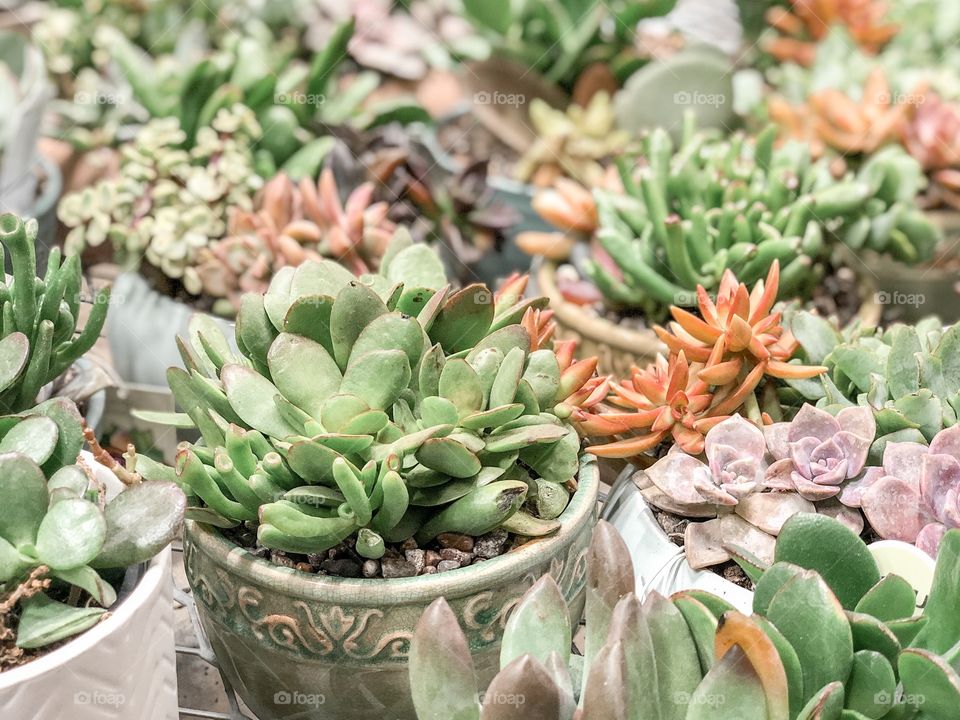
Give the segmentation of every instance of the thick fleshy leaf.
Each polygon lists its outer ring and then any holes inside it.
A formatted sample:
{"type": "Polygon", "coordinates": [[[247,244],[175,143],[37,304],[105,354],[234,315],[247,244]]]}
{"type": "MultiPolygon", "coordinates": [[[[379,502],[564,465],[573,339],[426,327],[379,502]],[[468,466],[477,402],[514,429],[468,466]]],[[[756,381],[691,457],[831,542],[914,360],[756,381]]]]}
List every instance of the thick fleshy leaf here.
{"type": "Polygon", "coordinates": [[[272,399],[280,393],[276,386],[256,371],[242,365],[227,365],[222,370],[221,377],[228,400],[239,417],[249,426],[269,436],[281,439],[299,434],[299,429],[290,424],[284,417],[272,399]]]}
{"type": "Polygon", "coordinates": [[[850,624],[855,650],[868,650],[878,652],[889,660],[891,664],[895,663],[901,648],[901,644],[897,637],[892,631],[890,626],[870,615],[850,611],[846,611],[846,615],[850,624]]]}
{"type": "Polygon", "coordinates": [[[797,720],[841,720],[844,702],[844,685],[840,682],[833,682],[818,690],[814,690],[814,694],[798,715],[797,720]]]}
{"type": "Polygon", "coordinates": [[[389,313],[377,317],[366,326],[357,339],[351,351],[351,356],[358,356],[370,351],[399,349],[405,351],[411,368],[415,367],[419,361],[424,348],[425,338],[422,328],[416,319],[399,313],[389,313]]]}
{"type": "Polygon", "coordinates": [[[25,560],[13,545],[0,536],[0,583],[4,583],[17,575],[28,566],[25,560]]]}
{"type": "Polygon", "coordinates": [[[409,384],[411,376],[411,370],[407,356],[403,351],[394,349],[368,352],[359,356],[352,356],[343,376],[340,389],[341,393],[352,394],[362,399],[373,409],[384,409],[390,407],[409,384]]]}
{"type": "Polygon", "coordinates": [[[793,443],[808,437],[812,437],[822,442],[829,440],[841,429],[837,420],[827,412],[806,403],[797,414],[791,424],[787,439],[793,443]]]}
{"type": "Polygon", "coordinates": [[[519,417],[523,414],[523,406],[519,404],[508,404],[485,411],[474,413],[463,418],[460,424],[465,428],[475,430],[498,427],[519,417]]]}
{"type": "Polygon", "coordinates": [[[696,458],[685,453],[669,453],[652,465],[646,472],[651,481],[662,491],[678,503],[695,505],[706,501],[694,485],[695,478],[701,478],[704,484],[712,482],[709,468],[696,458]]]}
{"type": "Polygon", "coordinates": [[[517,402],[521,402],[516,396],[523,370],[525,355],[521,349],[515,348],[508,352],[500,364],[490,391],[489,404],[492,408],[513,403],[517,398],[517,402]]]}
{"type": "MultiPolygon", "coordinates": [[[[689,704],[687,714],[678,716],[687,720],[741,720],[756,713],[757,709],[763,707],[766,700],[764,689],[755,667],[739,647],[733,647],[713,667],[689,698],[689,704]]],[[[764,717],[775,718],[784,716],[770,711],[769,706],[764,717]]]]}
{"type": "Polygon", "coordinates": [[[306,337],[322,345],[333,358],[334,351],[330,328],[330,319],[335,298],[331,296],[309,295],[296,298],[285,312],[282,321],[282,331],[306,337]]]}
{"type": "Polygon", "coordinates": [[[416,452],[416,458],[424,466],[455,478],[469,478],[475,475],[480,471],[481,463],[477,456],[468,450],[464,445],[449,437],[427,439],[416,452]]]}
{"type": "MultiPolygon", "coordinates": [[[[581,699],[583,708],[580,716],[581,720],[629,720],[630,716],[627,693],[627,681],[629,664],[626,657],[624,644],[616,638],[611,638],[609,642],[603,646],[595,656],[592,663],[585,665],[587,669],[584,678],[585,685],[581,699]]],[[[527,717],[556,717],[556,714],[528,715],[516,714],[517,720],[527,717]]],[[[488,720],[485,714],[483,720],[488,720]]]]}
{"type": "Polygon", "coordinates": [[[26,649],[39,648],[73,636],[85,631],[98,623],[106,611],[96,607],[74,607],[49,599],[42,593],[25,600],[17,629],[17,646],[26,649]]]}
{"type": "Polygon", "coordinates": [[[61,397],[55,397],[38,404],[24,414],[31,415],[41,415],[50,419],[56,423],[59,430],[56,447],[52,455],[43,465],[45,473],[50,474],[63,465],[75,463],[84,443],[82,418],[75,402],[69,398],[61,397]]]}
{"type": "Polygon", "coordinates": [[[90,486],[90,480],[82,468],[77,465],[69,465],[61,468],[51,476],[47,483],[51,503],[55,502],[55,494],[59,500],[70,497],[82,497],[87,493],[90,486]]]}
{"type": "Polygon", "coordinates": [[[692,696],[701,678],[701,666],[695,642],[683,615],[675,605],[658,593],[651,591],[644,600],[642,610],[657,657],[657,680],[661,702],[661,717],[665,720],[682,720],[686,717],[682,705],[675,702],[675,698],[692,696]]]}
{"type": "Polygon", "coordinates": [[[574,478],[578,470],[581,445],[579,436],[575,430],[569,428],[566,434],[557,442],[553,443],[533,444],[520,450],[520,457],[522,461],[534,469],[541,478],[556,483],[565,483],[574,478]]]}
{"type": "Polygon", "coordinates": [[[68,570],[88,564],[97,556],[103,546],[106,537],[107,525],[104,515],[96,505],[83,499],[66,499],[55,504],[48,510],[37,531],[36,549],[39,560],[54,570],[68,570]]]}
{"type": "Polygon", "coordinates": [[[840,522],[822,515],[799,514],[792,517],[782,528],[776,546],[775,561],[792,563],[804,568],[817,571],[837,596],[844,608],[853,609],[865,593],[881,579],[876,562],[863,541],[840,522]]]}
{"type": "Polygon", "coordinates": [[[46,479],[41,470],[34,462],[23,456],[14,454],[0,455],[0,495],[4,500],[4,508],[0,515],[0,537],[17,547],[34,543],[38,529],[47,511],[48,501],[48,493],[46,479]]]}
{"type": "Polygon", "coordinates": [[[292,470],[301,478],[308,483],[329,483],[333,481],[332,469],[334,461],[342,456],[334,450],[322,444],[308,440],[294,443],[290,448],[286,458],[292,470]]]}
{"type": "Polygon", "coordinates": [[[916,638],[914,642],[915,646],[941,654],[945,653],[960,641],[960,613],[956,612],[960,604],[960,529],[947,532],[941,542],[933,582],[924,613],[929,622],[916,638]]]}
{"type": "Polygon", "coordinates": [[[816,505],[795,493],[754,493],[740,501],[736,507],[735,512],[746,520],[760,529],[772,535],[777,535],[788,520],[796,514],[801,512],[812,513],[816,511],[816,505]]]}
{"type": "Polygon", "coordinates": [[[715,662],[715,640],[718,624],[718,620],[706,606],[692,596],[682,592],[672,595],[670,599],[682,614],[696,646],[702,674],[706,674],[715,662]]]}
{"type": "Polygon", "coordinates": [[[865,490],[861,497],[861,507],[869,523],[883,539],[898,540],[912,543],[931,519],[923,507],[918,489],[894,476],[885,476],[865,490]]]}
{"type": "Polygon", "coordinates": [[[464,359],[457,358],[446,361],[440,373],[438,387],[439,395],[453,402],[462,416],[470,415],[483,409],[484,393],[479,377],[474,369],[464,359]]]}
{"type": "Polygon", "coordinates": [[[548,574],[539,579],[524,595],[509,617],[502,640],[500,656],[500,666],[505,667],[516,658],[528,654],[545,665],[551,653],[569,655],[572,639],[569,612],[563,596],[553,577],[548,574]]]}
{"type": "Polygon", "coordinates": [[[330,330],[334,353],[334,358],[341,369],[345,370],[350,359],[353,346],[362,331],[376,318],[388,312],[386,305],[373,289],[357,281],[351,281],[338,293],[330,315],[330,330]]]}
{"type": "Polygon", "coordinates": [[[756,584],[753,600],[753,610],[757,615],[765,616],[774,597],[786,583],[801,573],[803,568],[787,562],[776,562],[764,573],[756,584]]]}
{"type": "MultiPolygon", "coordinates": [[[[524,720],[528,718],[559,718],[563,700],[563,694],[544,665],[529,655],[522,655],[507,665],[499,672],[483,695],[482,720],[524,720]]],[[[606,716],[613,720],[621,720],[614,716],[606,716]]],[[[590,716],[585,715],[585,720],[590,716]]]]}
{"type": "Polygon", "coordinates": [[[560,370],[556,355],[552,350],[537,350],[529,355],[522,377],[529,383],[537,398],[539,405],[543,408],[550,408],[556,402],[556,398],[560,385],[560,370]]]}
{"type": "Polygon", "coordinates": [[[789,717],[797,717],[804,703],[803,680],[803,670],[796,652],[780,631],[768,619],[755,614],[751,619],[760,627],[774,645],[777,651],[787,678],[789,705],[789,717]]]}
{"type": "Polygon", "coordinates": [[[387,273],[387,279],[394,283],[401,282],[408,288],[417,288],[438,289],[446,285],[446,275],[442,263],[436,253],[429,246],[422,244],[414,244],[399,251],[391,260],[387,273]]]}
{"type": "Polygon", "coordinates": [[[715,643],[716,658],[721,666],[726,656],[736,648],[742,651],[760,682],[765,699],[765,703],[768,720],[789,720],[789,698],[787,673],[780,660],[780,654],[776,646],[759,624],[742,613],[732,612],[724,615],[718,626],[715,643]]]}
{"type": "Polygon", "coordinates": [[[63,581],[87,591],[96,602],[105,608],[111,607],[116,601],[117,597],[114,588],[107,582],[91,567],[85,565],[69,570],[53,571],[53,575],[63,581]]]}
{"type": "Polygon", "coordinates": [[[558,425],[546,424],[520,427],[490,436],[486,444],[486,451],[494,453],[506,452],[521,449],[536,443],[553,443],[564,437],[567,433],[567,429],[558,425]]]}
{"type": "Polygon", "coordinates": [[[465,358],[468,362],[472,362],[480,352],[487,348],[497,348],[504,357],[513,347],[521,348],[527,355],[530,351],[531,339],[526,329],[519,325],[511,325],[495,331],[491,333],[478,342],[465,358]]]}
{"type": "Polygon", "coordinates": [[[446,352],[450,354],[471,348],[487,334],[494,316],[493,296],[489,289],[481,284],[472,284],[449,296],[434,320],[429,333],[432,342],[440,343],[446,352]]]}
{"type": "Polygon", "coordinates": [[[856,612],[871,615],[882,621],[894,620],[911,617],[915,611],[916,603],[916,592],[906,580],[895,574],[890,574],[883,578],[862,597],[855,607],[856,612]]]}
{"type": "Polygon", "coordinates": [[[410,684],[413,701],[419,720],[479,720],[480,714],[477,683],[472,657],[465,637],[454,614],[444,599],[440,598],[432,603],[421,616],[411,641],[409,664],[410,684]]]}
{"type": "Polygon", "coordinates": [[[56,423],[51,419],[41,415],[26,418],[18,423],[5,434],[0,442],[0,453],[19,453],[29,458],[39,465],[43,465],[52,455],[56,448],[59,437],[59,429],[56,423]]]}
{"type": "Polygon", "coordinates": [[[264,306],[264,296],[256,293],[245,293],[241,298],[239,310],[237,314],[235,334],[238,346],[243,350],[244,354],[254,359],[262,365],[266,364],[269,347],[277,335],[277,330],[273,325],[266,313],[264,306]]]}
{"type": "Polygon", "coordinates": [[[30,355],[30,346],[28,338],[21,332],[13,332],[0,340],[0,392],[9,389],[24,370],[30,355]]]}
{"type": "Polygon", "coordinates": [[[845,696],[845,704],[846,708],[860,713],[867,718],[880,719],[887,713],[893,702],[897,685],[897,681],[891,664],[882,654],[873,651],[866,650],[856,652],[850,676],[846,683],[845,696]]]}
{"type": "Polygon", "coordinates": [[[107,504],[104,511],[107,527],[107,537],[100,552],[91,564],[97,568],[126,567],[149,560],[170,543],[175,537],[182,522],[186,506],[186,497],[174,483],[144,482],[126,489],[107,504]]]}
{"type": "Polygon", "coordinates": [[[929,651],[910,647],[899,656],[899,671],[905,694],[919,704],[925,718],[947,718],[955,716],[960,705],[960,673],[944,658],[929,651]]]}
{"type": "Polygon", "coordinates": [[[783,585],[772,599],[766,616],[780,631],[796,651],[803,670],[805,694],[809,697],[816,689],[835,681],[844,681],[848,677],[853,660],[853,643],[851,630],[840,603],[827,584],[815,571],[803,571],[783,585]],[[818,628],[816,633],[811,632],[811,628],[818,628]]]}
{"type": "Polygon", "coordinates": [[[281,333],[272,344],[267,355],[267,363],[273,383],[285,398],[314,418],[319,420],[323,403],[331,396],[338,392],[341,381],[341,372],[335,361],[321,344],[302,336],[288,333],[281,333]]]}

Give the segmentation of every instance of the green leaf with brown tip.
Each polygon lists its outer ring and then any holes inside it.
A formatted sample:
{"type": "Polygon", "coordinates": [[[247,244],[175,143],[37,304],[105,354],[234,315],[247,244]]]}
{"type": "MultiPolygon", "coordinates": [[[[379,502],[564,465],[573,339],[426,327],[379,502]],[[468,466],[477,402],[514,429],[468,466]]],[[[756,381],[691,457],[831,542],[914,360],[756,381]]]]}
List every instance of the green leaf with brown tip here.
{"type": "Polygon", "coordinates": [[[897,637],[887,625],[878,619],[870,615],[855,612],[847,611],[846,615],[851,628],[855,651],[866,650],[878,652],[884,656],[891,664],[895,664],[902,646],[897,637]]]}
{"type": "Polygon", "coordinates": [[[345,370],[351,357],[352,348],[357,339],[370,322],[389,311],[387,307],[373,289],[354,280],[348,284],[338,293],[330,315],[330,329],[334,358],[341,369],[345,370]]]}
{"type": "Polygon", "coordinates": [[[431,341],[440,344],[448,354],[472,348],[487,334],[494,315],[494,308],[492,294],[488,288],[481,284],[472,284],[449,296],[437,315],[429,331],[431,341]]]}
{"type": "Polygon", "coordinates": [[[501,527],[514,535],[526,537],[545,537],[558,531],[561,526],[560,520],[539,518],[521,508],[502,523],[501,527]]]}
{"type": "Polygon", "coordinates": [[[627,681],[629,674],[629,664],[625,654],[624,644],[612,637],[596,654],[590,664],[585,663],[584,688],[581,698],[583,709],[579,720],[629,720],[630,716],[627,681]]]}
{"type": "Polygon", "coordinates": [[[949,718],[956,717],[960,704],[960,674],[945,658],[927,650],[916,648],[908,648],[899,656],[899,674],[906,695],[918,704],[924,718],[949,718]]]}
{"type": "MultiPolygon", "coordinates": [[[[482,720],[524,720],[528,718],[559,718],[564,701],[563,694],[544,665],[529,655],[523,655],[504,667],[493,680],[484,694],[481,715],[482,720]]],[[[608,720],[621,720],[617,715],[607,715],[608,720]]],[[[584,716],[584,720],[589,720],[589,716],[584,716]]]]}
{"type": "Polygon", "coordinates": [[[834,682],[815,691],[810,699],[798,715],[797,720],[841,720],[844,701],[844,688],[842,683],[834,682]]]}
{"type": "MultiPolygon", "coordinates": [[[[748,717],[756,717],[757,710],[765,706],[766,702],[763,686],[756,670],[742,650],[738,646],[729,650],[711,669],[689,697],[687,714],[678,716],[687,720],[741,720],[748,717]]],[[[765,714],[764,718],[771,717],[765,714]]]]}
{"type": "Polygon", "coordinates": [[[554,443],[566,436],[568,429],[562,426],[549,424],[543,424],[517,428],[495,435],[490,436],[487,441],[486,450],[492,453],[498,453],[525,448],[531,444],[544,443],[554,443]]]}
{"type": "Polygon", "coordinates": [[[359,356],[352,356],[343,376],[340,389],[341,393],[355,395],[365,401],[371,409],[382,410],[391,406],[410,383],[411,371],[407,355],[401,350],[394,349],[368,352],[359,356]]]}
{"type": "Polygon", "coordinates": [[[916,592],[906,580],[895,574],[890,574],[883,578],[862,597],[855,607],[856,612],[873,616],[882,621],[894,620],[912,617],[916,607],[916,592]]]}
{"type": "Polygon", "coordinates": [[[221,377],[227,397],[234,411],[249,426],[269,436],[280,439],[299,434],[299,430],[286,421],[272,399],[280,392],[269,380],[250,368],[239,365],[227,365],[222,370],[221,377]]]}
{"type": "Polygon", "coordinates": [[[507,518],[517,511],[526,498],[527,486],[524,482],[502,480],[475,489],[453,503],[427,521],[416,535],[417,542],[422,544],[445,532],[454,532],[476,536],[482,535],[496,528],[507,518]]]}
{"type": "Polygon", "coordinates": [[[483,392],[479,378],[471,366],[464,359],[451,359],[446,361],[440,374],[438,386],[439,395],[451,401],[458,409],[461,416],[470,415],[482,410],[483,392]]]}
{"type": "Polygon", "coordinates": [[[425,467],[448,475],[455,478],[469,478],[477,474],[481,468],[480,460],[462,444],[449,437],[427,439],[416,452],[416,459],[425,467]]]}
{"type": "Polygon", "coordinates": [[[504,667],[521,655],[528,654],[545,665],[551,653],[569,655],[572,637],[569,613],[566,602],[556,582],[551,575],[547,574],[539,579],[523,596],[510,615],[504,630],[500,653],[500,666],[504,667]]]}
{"type": "Polygon", "coordinates": [[[863,650],[855,653],[852,669],[845,688],[845,707],[866,717],[875,720],[884,717],[892,705],[897,687],[897,680],[890,662],[881,654],[873,651],[863,650]]]}
{"type": "Polygon", "coordinates": [[[789,702],[789,717],[795,717],[801,711],[804,702],[803,681],[803,670],[796,652],[780,631],[764,617],[754,614],[751,618],[763,631],[771,641],[776,649],[787,679],[789,702]]]}
{"type": "Polygon", "coordinates": [[[291,333],[280,333],[270,347],[267,357],[267,362],[273,383],[285,398],[315,419],[320,419],[323,403],[339,391],[342,377],[339,367],[324,347],[311,339],[291,333]]]}
{"type": "Polygon", "coordinates": [[[834,518],[821,514],[800,513],[790,518],[784,525],[778,537],[775,549],[775,562],[789,562],[806,569],[817,571],[832,590],[845,608],[852,610],[860,600],[880,579],[879,569],[872,555],[863,541],[847,527],[834,518]]]}

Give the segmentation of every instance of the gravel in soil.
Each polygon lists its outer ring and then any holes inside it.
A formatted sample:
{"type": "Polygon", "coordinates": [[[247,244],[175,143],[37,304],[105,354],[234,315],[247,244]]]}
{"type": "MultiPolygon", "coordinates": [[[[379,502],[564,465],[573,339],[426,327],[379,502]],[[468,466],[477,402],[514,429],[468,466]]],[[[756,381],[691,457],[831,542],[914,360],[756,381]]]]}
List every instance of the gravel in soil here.
{"type": "MultiPolygon", "coordinates": [[[[679,547],[684,547],[684,533],[691,520],[687,518],[683,518],[651,507],[658,522],[671,541],[679,547]]],[[[733,560],[708,569],[734,584],[749,590],[753,590],[753,583],[733,560]]]]}
{"type": "Polygon", "coordinates": [[[374,560],[361,557],[355,550],[352,537],[324,553],[304,555],[269,549],[258,545],[255,531],[243,526],[222,531],[227,538],[252,554],[279,566],[292,568],[305,573],[350,578],[395,578],[434,574],[473,565],[504,554],[528,542],[528,538],[513,535],[501,529],[476,537],[455,533],[444,533],[426,545],[420,547],[412,537],[400,543],[388,544],[384,557],[374,560]]]}

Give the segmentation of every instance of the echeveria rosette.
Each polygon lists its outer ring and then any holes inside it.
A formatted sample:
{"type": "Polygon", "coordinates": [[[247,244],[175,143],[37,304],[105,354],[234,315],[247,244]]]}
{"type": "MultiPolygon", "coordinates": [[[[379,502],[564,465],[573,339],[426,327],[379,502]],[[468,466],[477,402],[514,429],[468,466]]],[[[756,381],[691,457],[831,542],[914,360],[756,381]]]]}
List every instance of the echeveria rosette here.
{"type": "Polygon", "coordinates": [[[806,403],[791,422],[775,423],[764,428],[768,448],[775,461],[767,468],[765,482],[768,488],[779,490],[794,490],[807,500],[816,501],[839,495],[842,483],[859,475],[864,466],[876,432],[876,425],[872,411],[866,407],[851,407],[843,409],[836,416],[806,403]]]}
{"type": "Polygon", "coordinates": [[[909,542],[935,557],[944,534],[951,528],[960,528],[960,425],[939,432],[928,446],[914,442],[890,442],[885,447],[882,467],[869,467],[858,480],[848,485],[840,495],[840,501],[848,506],[861,508],[873,528],[882,538],[909,542]]]}

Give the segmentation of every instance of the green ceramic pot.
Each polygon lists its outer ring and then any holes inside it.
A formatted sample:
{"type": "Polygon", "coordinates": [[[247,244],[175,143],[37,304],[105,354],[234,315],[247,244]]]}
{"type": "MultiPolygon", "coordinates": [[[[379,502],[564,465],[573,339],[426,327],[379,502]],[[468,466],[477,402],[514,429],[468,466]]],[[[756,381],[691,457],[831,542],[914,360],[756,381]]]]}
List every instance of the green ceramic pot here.
{"type": "Polygon", "coordinates": [[[596,517],[599,482],[596,460],[584,455],[580,463],[579,488],[561,517],[562,529],[552,537],[532,541],[515,551],[468,567],[439,574],[399,579],[347,579],[306,574],[259,559],[225,539],[216,529],[188,521],[185,531],[185,566],[202,624],[223,671],[246,704],[263,720],[289,718],[321,720],[415,720],[406,669],[411,635],[424,609],[438,597],[446,597],[466,632],[481,682],[487,683],[497,671],[501,638],[508,613],[536,579],[549,572],[557,580],[571,608],[572,622],[578,623],[583,610],[586,575],[586,555],[596,517]]]}

